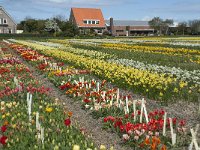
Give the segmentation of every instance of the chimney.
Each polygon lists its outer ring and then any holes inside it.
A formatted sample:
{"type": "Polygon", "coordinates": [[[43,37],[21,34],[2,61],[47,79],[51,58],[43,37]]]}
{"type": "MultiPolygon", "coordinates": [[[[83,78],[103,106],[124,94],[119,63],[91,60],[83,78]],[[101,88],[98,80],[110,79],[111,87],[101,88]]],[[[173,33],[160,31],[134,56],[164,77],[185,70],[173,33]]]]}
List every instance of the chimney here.
{"type": "Polygon", "coordinates": [[[110,30],[112,35],[113,35],[114,29],[114,22],[112,16],[110,19],[110,30]]]}

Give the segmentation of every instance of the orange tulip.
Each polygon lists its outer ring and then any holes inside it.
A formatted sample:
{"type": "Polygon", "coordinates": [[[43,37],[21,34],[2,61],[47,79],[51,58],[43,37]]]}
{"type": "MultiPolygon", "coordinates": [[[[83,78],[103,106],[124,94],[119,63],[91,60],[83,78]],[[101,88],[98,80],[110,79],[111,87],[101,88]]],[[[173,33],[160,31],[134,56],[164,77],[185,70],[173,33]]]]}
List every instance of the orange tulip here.
{"type": "Polygon", "coordinates": [[[8,121],[5,121],[3,125],[7,126],[9,123],[8,121]]]}
{"type": "Polygon", "coordinates": [[[148,145],[150,144],[150,139],[148,138],[146,138],[144,142],[147,146],[148,145]]]}
{"type": "Polygon", "coordinates": [[[167,150],[167,149],[166,145],[162,145],[162,146],[161,150],[167,150]]]}
{"type": "Polygon", "coordinates": [[[71,112],[72,111],[68,112],[68,117],[70,117],[74,114],[71,112]]]}
{"type": "Polygon", "coordinates": [[[151,150],[156,150],[157,148],[157,144],[156,143],[152,143],[151,148],[151,150]]]}
{"type": "Polygon", "coordinates": [[[156,143],[156,145],[160,144],[160,142],[161,142],[159,138],[155,136],[153,136],[152,141],[152,143],[156,143]]]}

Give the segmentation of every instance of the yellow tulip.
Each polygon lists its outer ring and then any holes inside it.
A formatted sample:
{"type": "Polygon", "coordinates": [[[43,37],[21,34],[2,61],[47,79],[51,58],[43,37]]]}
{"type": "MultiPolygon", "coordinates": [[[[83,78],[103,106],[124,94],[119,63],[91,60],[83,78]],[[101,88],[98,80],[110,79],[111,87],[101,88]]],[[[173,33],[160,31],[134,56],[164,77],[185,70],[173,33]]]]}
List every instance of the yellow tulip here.
{"type": "Polygon", "coordinates": [[[51,107],[47,107],[46,110],[46,112],[51,113],[53,110],[53,108],[51,107]]]}
{"type": "Polygon", "coordinates": [[[106,150],[106,147],[104,145],[100,145],[100,150],[106,150]]]}
{"type": "Polygon", "coordinates": [[[80,150],[80,146],[78,145],[74,145],[72,150],[80,150]]]}

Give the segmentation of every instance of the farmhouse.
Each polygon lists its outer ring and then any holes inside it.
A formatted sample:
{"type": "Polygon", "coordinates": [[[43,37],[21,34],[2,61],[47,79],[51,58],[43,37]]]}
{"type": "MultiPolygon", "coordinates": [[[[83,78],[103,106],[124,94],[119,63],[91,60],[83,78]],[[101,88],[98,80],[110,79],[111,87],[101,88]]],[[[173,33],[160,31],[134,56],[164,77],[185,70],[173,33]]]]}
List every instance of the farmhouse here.
{"type": "Polygon", "coordinates": [[[112,36],[125,36],[144,35],[148,35],[153,33],[154,31],[155,30],[148,25],[148,21],[142,21],[122,20],[115,20],[112,18],[109,19],[111,20],[104,20],[104,18],[101,9],[91,8],[71,8],[70,18],[69,20],[78,27],[81,34],[86,34],[90,32],[92,30],[99,34],[102,34],[105,30],[109,31],[112,36]]]}
{"type": "Polygon", "coordinates": [[[140,21],[124,20],[115,20],[112,18],[109,19],[111,20],[105,20],[108,31],[111,33],[112,36],[126,36],[143,35],[148,35],[153,33],[154,31],[155,30],[148,25],[148,21],[140,21]]]}
{"type": "Polygon", "coordinates": [[[5,9],[1,6],[0,7],[0,34],[7,34],[16,33],[16,29],[17,25],[10,15],[7,13],[5,9]]]}
{"type": "Polygon", "coordinates": [[[88,33],[92,30],[99,34],[102,34],[105,29],[105,23],[103,15],[101,9],[89,8],[71,8],[70,18],[69,20],[79,28],[80,32],[80,33],[84,34],[88,33]]]}

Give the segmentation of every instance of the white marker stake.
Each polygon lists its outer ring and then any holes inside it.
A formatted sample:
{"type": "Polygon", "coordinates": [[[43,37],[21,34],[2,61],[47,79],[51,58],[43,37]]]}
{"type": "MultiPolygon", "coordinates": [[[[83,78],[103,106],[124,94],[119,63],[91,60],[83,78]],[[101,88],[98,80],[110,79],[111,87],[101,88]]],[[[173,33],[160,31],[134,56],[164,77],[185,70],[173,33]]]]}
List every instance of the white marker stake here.
{"type": "Polygon", "coordinates": [[[136,111],[136,100],[133,100],[133,106],[134,118],[134,123],[136,120],[136,114],[137,116],[136,111]]]}
{"type": "Polygon", "coordinates": [[[30,101],[32,104],[32,94],[30,94],[30,101]]]}
{"type": "Polygon", "coordinates": [[[198,150],[199,149],[196,137],[196,134],[193,129],[189,129],[191,130],[192,138],[192,140],[196,150],[198,150]]]}
{"type": "Polygon", "coordinates": [[[172,118],[169,118],[170,123],[170,127],[172,140],[172,145],[175,145],[176,141],[175,136],[173,131],[173,127],[172,118]]]}
{"type": "Polygon", "coordinates": [[[14,81],[16,85],[17,87],[18,85],[18,80],[15,76],[14,79],[14,81]]]}
{"type": "Polygon", "coordinates": [[[117,103],[117,107],[119,103],[119,87],[117,90],[117,98],[116,96],[117,103]]]}
{"type": "Polygon", "coordinates": [[[149,121],[147,112],[145,104],[143,104],[144,113],[145,115],[146,123],[150,122],[149,121]]]}
{"type": "Polygon", "coordinates": [[[169,118],[170,124],[171,135],[173,135],[173,127],[172,118],[169,118]]]}
{"type": "Polygon", "coordinates": [[[103,91],[102,96],[102,97],[105,101],[105,97],[106,91],[103,91]]]}
{"type": "Polygon", "coordinates": [[[127,113],[126,106],[125,108],[124,106],[124,110],[125,116],[127,113]]]}
{"type": "Polygon", "coordinates": [[[29,97],[30,93],[27,93],[27,107],[29,102],[29,97]]]}
{"type": "Polygon", "coordinates": [[[172,144],[175,145],[176,143],[176,133],[173,133],[173,137],[172,141],[173,139],[172,144]]]}
{"type": "Polygon", "coordinates": [[[163,136],[166,136],[166,126],[167,116],[167,112],[165,112],[164,117],[163,132],[163,136]]]}
{"type": "Polygon", "coordinates": [[[89,83],[89,90],[91,87],[91,83],[89,83]]]}
{"type": "Polygon", "coordinates": [[[51,63],[49,64],[51,69],[52,69],[52,64],[51,63]]]}
{"type": "Polygon", "coordinates": [[[86,89],[88,89],[88,84],[86,84],[86,89]]]}
{"type": "Polygon", "coordinates": [[[127,113],[129,113],[129,109],[128,105],[129,101],[128,102],[128,97],[126,97],[126,107],[127,113]]]}
{"type": "Polygon", "coordinates": [[[99,83],[98,81],[96,85],[97,87],[97,92],[99,92],[99,83]]]}
{"type": "Polygon", "coordinates": [[[36,128],[38,131],[39,127],[39,112],[36,112],[36,128]]]}
{"type": "Polygon", "coordinates": [[[119,106],[120,110],[122,107],[122,102],[120,98],[119,106]]]}
{"type": "Polygon", "coordinates": [[[142,122],[143,112],[144,100],[145,99],[142,99],[141,108],[140,121],[141,124],[142,122]]]}
{"type": "Polygon", "coordinates": [[[41,130],[41,140],[43,144],[44,142],[44,127],[42,127],[41,130]]]}
{"type": "Polygon", "coordinates": [[[196,136],[199,129],[199,124],[197,124],[195,131],[195,133],[193,129],[190,129],[192,136],[192,141],[188,149],[191,150],[193,149],[193,143],[195,145],[195,149],[198,150],[199,149],[198,144],[196,140],[196,136]]]}
{"type": "Polygon", "coordinates": [[[74,81],[77,86],[78,84],[78,83],[75,79],[74,81]]]}
{"type": "Polygon", "coordinates": [[[28,111],[29,109],[29,120],[31,123],[31,111],[32,99],[32,94],[30,94],[29,105],[28,109],[29,107],[28,111]]]}
{"type": "Polygon", "coordinates": [[[111,102],[110,103],[112,107],[113,104],[113,94],[111,97],[111,102]]]}

